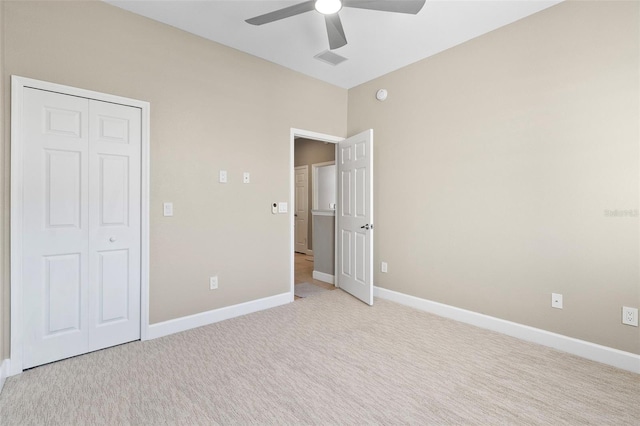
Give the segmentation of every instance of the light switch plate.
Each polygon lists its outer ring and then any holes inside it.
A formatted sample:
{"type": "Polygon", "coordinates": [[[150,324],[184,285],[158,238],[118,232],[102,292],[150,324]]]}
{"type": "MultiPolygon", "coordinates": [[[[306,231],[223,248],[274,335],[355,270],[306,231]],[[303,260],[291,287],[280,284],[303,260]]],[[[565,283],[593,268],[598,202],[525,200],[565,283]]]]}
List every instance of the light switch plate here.
{"type": "Polygon", "coordinates": [[[250,173],[248,172],[244,172],[243,175],[243,183],[247,184],[250,183],[250,173]]]}
{"type": "Polygon", "coordinates": [[[287,213],[288,211],[288,203],[286,202],[279,202],[278,205],[278,213],[287,213]]]}
{"type": "Polygon", "coordinates": [[[271,208],[272,214],[277,214],[278,212],[278,204],[279,203],[276,202],[272,203],[271,208]]]}
{"type": "Polygon", "coordinates": [[[227,171],[224,170],[220,170],[219,173],[219,183],[227,183],[227,171]]]}
{"type": "Polygon", "coordinates": [[[167,217],[173,216],[173,203],[169,202],[165,202],[164,204],[163,202],[163,214],[166,218],[167,217]]]}

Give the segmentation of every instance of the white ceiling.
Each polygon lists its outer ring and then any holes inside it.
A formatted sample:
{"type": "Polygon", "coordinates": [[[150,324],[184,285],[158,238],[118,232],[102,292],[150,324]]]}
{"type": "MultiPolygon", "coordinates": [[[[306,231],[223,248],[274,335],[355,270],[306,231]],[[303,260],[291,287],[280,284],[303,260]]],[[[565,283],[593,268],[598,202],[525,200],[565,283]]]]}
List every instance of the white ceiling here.
{"type": "Polygon", "coordinates": [[[335,67],[313,58],[329,48],[323,16],[313,11],[260,26],[255,26],[245,23],[246,19],[304,1],[264,0],[260,1],[240,0],[104,0],[119,7],[259,57],[343,88],[353,87],[474,38],[561,2],[561,0],[428,0],[418,16],[350,8],[344,8],[339,12],[348,42],[345,47],[332,51],[349,59],[335,67]]]}

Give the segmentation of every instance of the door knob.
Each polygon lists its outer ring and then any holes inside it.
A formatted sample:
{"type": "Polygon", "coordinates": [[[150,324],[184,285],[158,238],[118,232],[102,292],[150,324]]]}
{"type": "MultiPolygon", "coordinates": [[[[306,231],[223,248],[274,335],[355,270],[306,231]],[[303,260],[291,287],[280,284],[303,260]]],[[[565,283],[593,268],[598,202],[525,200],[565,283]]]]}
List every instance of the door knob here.
{"type": "Polygon", "coordinates": [[[114,237],[110,237],[109,240],[111,242],[115,242],[116,240],[116,238],[114,237]]]}
{"type": "Polygon", "coordinates": [[[370,225],[368,224],[366,224],[360,227],[362,229],[368,230],[370,229],[370,225]]]}

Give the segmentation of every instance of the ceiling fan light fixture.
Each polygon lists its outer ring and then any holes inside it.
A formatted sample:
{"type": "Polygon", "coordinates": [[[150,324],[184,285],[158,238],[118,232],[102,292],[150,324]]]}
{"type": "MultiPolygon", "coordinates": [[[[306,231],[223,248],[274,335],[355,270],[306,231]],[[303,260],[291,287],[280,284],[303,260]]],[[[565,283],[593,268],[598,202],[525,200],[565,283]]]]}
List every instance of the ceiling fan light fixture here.
{"type": "Polygon", "coordinates": [[[326,15],[331,15],[336,13],[340,11],[342,7],[342,0],[316,0],[315,5],[315,9],[320,13],[326,15]]]}

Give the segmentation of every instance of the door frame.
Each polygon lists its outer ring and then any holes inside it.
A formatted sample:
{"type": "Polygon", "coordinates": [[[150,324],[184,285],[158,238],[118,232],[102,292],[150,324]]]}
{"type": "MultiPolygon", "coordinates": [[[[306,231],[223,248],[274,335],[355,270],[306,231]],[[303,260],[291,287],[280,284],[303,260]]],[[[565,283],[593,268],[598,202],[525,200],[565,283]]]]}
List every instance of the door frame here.
{"type": "MultiPolygon", "coordinates": [[[[337,144],[346,138],[295,128],[290,128],[289,174],[290,189],[289,200],[289,205],[294,207],[295,194],[295,160],[294,156],[295,144],[295,138],[297,137],[324,142],[333,143],[337,154],[337,144]]],[[[289,209],[289,231],[290,247],[289,251],[290,267],[290,300],[292,303],[295,299],[294,293],[295,273],[295,232],[294,227],[295,225],[294,208],[289,209]]],[[[337,279],[337,251],[335,251],[334,258],[334,275],[337,279]]],[[[339,288],[339,284],[336,278],[334,285],[339,288]]],[[[334,226],[334,232],[337,232],[337,227],[334,226]]],[[[337,244],[337,237],[334,242],[337,244]]]]}
{"type": "Polygon", "coordinates": [[[149,318],[149,251],[150,157],[150,103],[143,101],[23,77],[11,75],[11,169],[10,182],[11,190],[10,213],[10,304],[11,308],[10,319],[10,368],[9,375],[15,375],[23,372],[23,325],[22,316],[24,311],[22,301],[22,254],[23,240],[22,236],[23,190],[23,171],[22,126],[23,95],[25,87],[112,103],[141,108],[141,196],[140,285],[141,295],[140,302],[141,340],[148,340],[149,318]]]}

